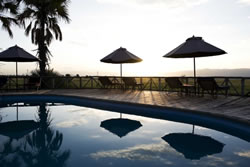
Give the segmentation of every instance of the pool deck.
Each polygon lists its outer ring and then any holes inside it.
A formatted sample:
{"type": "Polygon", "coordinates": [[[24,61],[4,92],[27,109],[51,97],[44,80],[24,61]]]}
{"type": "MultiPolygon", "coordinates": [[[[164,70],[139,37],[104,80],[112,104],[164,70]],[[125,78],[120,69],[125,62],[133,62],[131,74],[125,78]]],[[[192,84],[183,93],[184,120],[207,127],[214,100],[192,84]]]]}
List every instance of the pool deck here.
{"type": "Polygon", "coordinates": [[[29,91],[7,92],[0,92],[0,96],[3,95],[35,95],[39,94],[42,95],[59,95],[84,98],[99,99],[111,101],[116,102],[123,102],[137,104],[159,106],[169,108],[185,109],[187,112],[194,111],[197,113],[207,114],[212,115],[218,117],[222,117],[245,123],[250,125],[250,97],[228,96],[229,97],[222,96],[218,96],[216,99],[209,95],[203,97],[195,96],[181,96],[174,93],[169,93],[162,91],[144,91],[130,90],[106,89],[65,89],[63,90],[49,90],[29,91]]]}

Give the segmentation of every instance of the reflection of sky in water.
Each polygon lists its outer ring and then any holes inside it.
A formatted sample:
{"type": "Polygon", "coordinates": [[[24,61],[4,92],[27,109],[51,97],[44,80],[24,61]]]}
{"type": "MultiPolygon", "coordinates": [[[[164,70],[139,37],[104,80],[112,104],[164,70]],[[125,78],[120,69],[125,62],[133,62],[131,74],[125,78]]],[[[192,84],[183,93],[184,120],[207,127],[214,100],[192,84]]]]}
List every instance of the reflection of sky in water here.
{"type": "MultiPolygon", "coordinates": [[[[250,162],[250,144],[236,137],[223,133],[202,127],[195,126],[194,133],[199,135],[208,136],[224,144],[223,152],[202,157],[198,160],[194,160],[186,159],[183,154],[177,151],[161,138],[169,133],[192,133],[192,125],[162,120],[153,119],[137,116],[122,114],[122,118],[140,121],[143,126],[129,133],[125,136],[121,138],[113,134],[109,131],[100,127],[102,121],[114,118],[120,118],[120,113],[111,112],[75,106],[67,105],[65,106],[52,106],[48,107],[51,113],[52,122],[50,127],[54,130],[57,130],[64,135],[60,150],[70,150],[71,153],[69,158],[66,162],[66,166],[152,166],[157,167],[170,165],[171,166],[233,166],[248,167],[250,162]]],[[[37,120],[38,116],[37,112],[39,107],[19,107],[19,120],[25,120],[30,119],[37,120]]],[[[11,121],[16,119],[16,107],[0,108],[0,113],[3,122],[11,121]]],[[[0,135],[0,152],[2,151],[4,142],[8,141],[8,137],[0,135]]],[[[12,145],[17,146],[25,141],[25,137],[17,141],[13,141],[12,145]]]]}

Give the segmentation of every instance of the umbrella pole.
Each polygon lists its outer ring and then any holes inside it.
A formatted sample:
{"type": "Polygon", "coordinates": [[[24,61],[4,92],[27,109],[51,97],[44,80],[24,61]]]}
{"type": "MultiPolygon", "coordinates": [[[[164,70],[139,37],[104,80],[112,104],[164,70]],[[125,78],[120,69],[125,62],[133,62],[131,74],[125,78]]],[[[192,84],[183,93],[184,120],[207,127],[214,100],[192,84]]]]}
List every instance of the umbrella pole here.
{"type": "Polygon", "coordinates": [[[18,122],[18,104],[17,102],[16,110],[17,114],[16,112],[16,118],[18,122]]]}
{"type": "Polygon", "coordinates": [[[194,80],[196,77],[196,67],[195,56],[194,59],[194,80]]]}
{"type": "Polygon", "coordinates": [[[16,61],[16,90],[18,90],[18,63],[16,61]]]}
{"type": "Polygon", "coordinates": [[[196,67],[195,56],[194,58],[194,81],[195,93],[196,95],[196,67]]]}
{"type": "Polygon", "coordinates": [[[122,64],[120,64],[120,76],[122,79],[122,64]]]}
{"type": "Polygon", "coordinates": [[[120,83],[122,83],[122,62],[120,65],[120,83]]]}

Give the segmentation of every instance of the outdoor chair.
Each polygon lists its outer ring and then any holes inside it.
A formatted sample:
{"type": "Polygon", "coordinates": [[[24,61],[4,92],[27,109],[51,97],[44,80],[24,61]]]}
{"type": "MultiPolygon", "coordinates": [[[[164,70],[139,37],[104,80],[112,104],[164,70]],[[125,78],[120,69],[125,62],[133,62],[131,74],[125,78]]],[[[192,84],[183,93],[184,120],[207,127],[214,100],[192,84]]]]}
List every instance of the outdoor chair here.
{"type": "MultiPolygon", "coordinates": [[[[231,88],[228,86],[219,86],[213,77],[200,77],[202,78],[197,78],[198,88],[199,91],[201,89],[203,97],[205,91],[214,96],[215,95],[217,96],[219,91],[224,91],[226,96],[228,95],[228,90],[231,88]]],[[[199,92],[200,94],[200,91],[199,92]]]]}
{"type": "Polygon", "coordinates": [[[122,86],[122,84],[120,83],[114,83],[107,77],[98,77],[98,79],[102,85],[102,88],[117,88],[115,87],[121,88],[122,86]]]}
{"type": "Polygon", "coordinates": [[[167,84],[171,90],[178,90],[178,91],[181,95],[184,91],[186,95],[187,95],[193,91],[195,91],[195,87],[194,85],[184,84],[180,81],[178,77],[167,77],[169,78],[165,78],[165,80],[167,84]]]}
{"type": "Polygon", "coordinates": [[[1,76],[0,79],[0,89],[2,89],[6,84],[8,80],[7,77],[1,76]]]}
{"type": "Polygon", "coordinates": [[[134,77],[123,77],[122,79],[124,83],[125,87],[125,89],[130,88],[128,87],[132,87],[132,89],[135,89],[136,87],[141,90],[142,90],[144,85],[140,83],[137,83],[134,77]]]}
{"type": "Polygon", "coordinates": [[[40,87],[41,85],[41,78],[39,77],[29,77],[28,80],[28,82],[24,85],[26,89],[31,89],[36,88],[37,91],[40,87]]]}

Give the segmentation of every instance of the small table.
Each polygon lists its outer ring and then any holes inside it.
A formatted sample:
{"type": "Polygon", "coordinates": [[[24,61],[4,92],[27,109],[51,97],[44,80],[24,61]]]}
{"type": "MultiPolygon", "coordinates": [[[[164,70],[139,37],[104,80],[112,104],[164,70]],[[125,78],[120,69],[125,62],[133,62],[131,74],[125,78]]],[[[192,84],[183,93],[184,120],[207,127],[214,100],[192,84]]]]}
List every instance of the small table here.
{"type": "Polygon", "coordinates": [[[187,84],[183,84],[183,88],[185,89],[185,94],[187,95],[192,92],[189,91],[192,90],[196,93],[196,87],[193,85],[187,84]]]}

